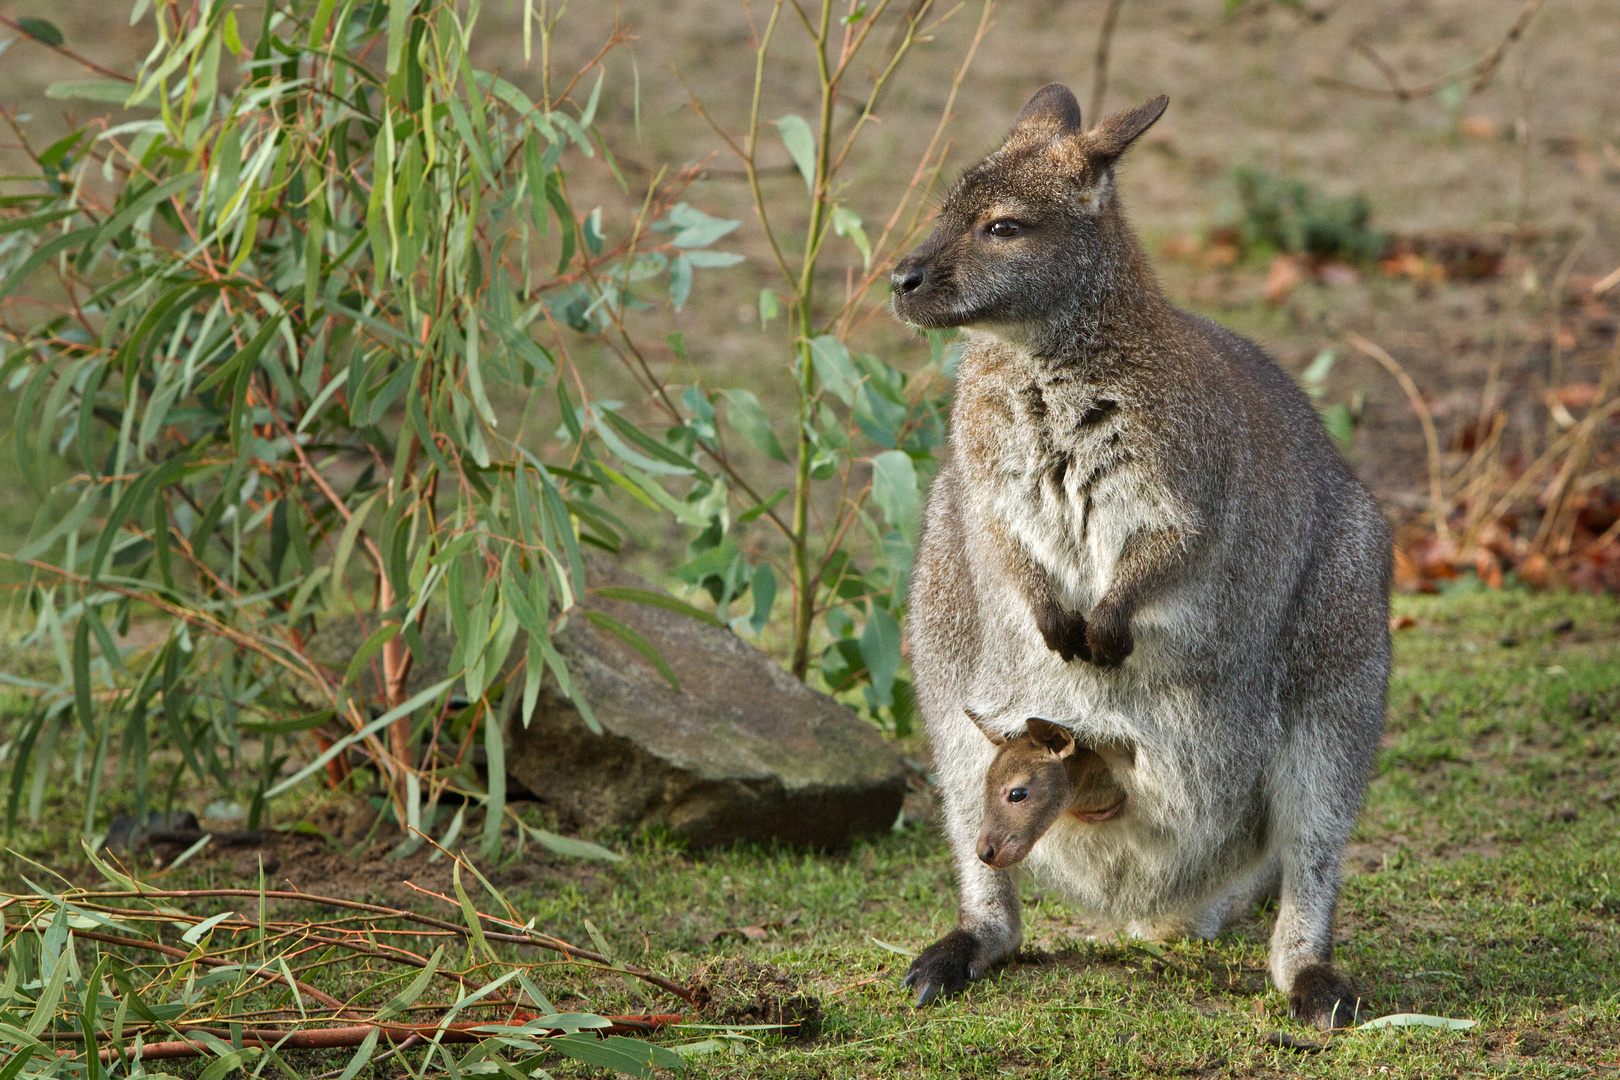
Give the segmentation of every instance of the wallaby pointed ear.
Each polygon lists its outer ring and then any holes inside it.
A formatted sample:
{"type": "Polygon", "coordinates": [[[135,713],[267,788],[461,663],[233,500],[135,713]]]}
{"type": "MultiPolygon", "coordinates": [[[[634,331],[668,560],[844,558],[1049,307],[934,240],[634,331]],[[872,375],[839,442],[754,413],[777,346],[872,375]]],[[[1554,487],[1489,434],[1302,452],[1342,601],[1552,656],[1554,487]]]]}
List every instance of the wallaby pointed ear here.
{"type": "Polygon", "coordinates": [[[983,717],[969,709],[964,708],[964,713],[987,738],[993,745],[1000,747],[1008,741],[1006,736],[991,729],[987,720],[983,717]]]}
{"type": "Polygon", "coordinates": [[[1097,124],[1086,136],[1087,148],[1093,160],[1110,161],[1117,158],[1139,137],[1161,117],[1170,102],[1166,95],[1159,95],[1141,106],[1109,117],[1097,124]]]}
{"type": "Polygon", "coordinates": [[[1037,717],[1031,717],[1026,722],[1027,731],[1034,742],[1046,748],[1060,758],[1066,758],[1075,752],[1076,744],[1073,735],[1066,729],[1059,725],[1037,717]]]}
{"type": "Polygon", "coordinates": [[[1053,135],[1068,135],[1079,131],[1082,124],[1081,108],[1073,93],[1062,83],[1051,83],[1038,90],[1025,106],[1018,116],[1010,134],[1037,129],[1042,129],[1053,135]]]}

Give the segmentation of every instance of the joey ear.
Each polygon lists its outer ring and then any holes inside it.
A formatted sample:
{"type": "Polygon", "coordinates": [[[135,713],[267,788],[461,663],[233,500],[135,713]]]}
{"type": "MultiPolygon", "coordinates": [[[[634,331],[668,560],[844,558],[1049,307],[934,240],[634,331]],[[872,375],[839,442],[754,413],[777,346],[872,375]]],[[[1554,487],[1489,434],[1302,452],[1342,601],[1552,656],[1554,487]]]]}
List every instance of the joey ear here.
{"type": "Polygon", "coordinates": [[[1086,146],[1093,161],[1111,161],[1117,158],[1163,114],[1169,103],[1168,96],[1160,95],[1141,106],[1109,117],[1101,121],[1085,135],[1086,146]]]}
{"type": "Polygon", "coordinates": [[[983,717],[969,709],[964,708],[964,713],[987,738],[993,745],[1000,747],[1008,741],[1007,736],[995,731],[989,727],[988,721],[983,717]]]}
{"type": "Polygon", "coordinates": [[[1060,758],[1066,758],[1074,753],[1076,745],[1073,735],[1066,729],[1059,725],[1037,717],[1031,717],[1026,722],[1026,728],[1031,738],[1035,743],[1044,747],[1060,758]]]}
{"type": "Polygon", "coordinates": [[[1041,129],[1048,134],[1061,136],[1079,132],[1082,122],[1080,106],[1073,93],[1061,83],[1051,83],[1039,89],[1020,112],[1010,134],[1041,129]]]}

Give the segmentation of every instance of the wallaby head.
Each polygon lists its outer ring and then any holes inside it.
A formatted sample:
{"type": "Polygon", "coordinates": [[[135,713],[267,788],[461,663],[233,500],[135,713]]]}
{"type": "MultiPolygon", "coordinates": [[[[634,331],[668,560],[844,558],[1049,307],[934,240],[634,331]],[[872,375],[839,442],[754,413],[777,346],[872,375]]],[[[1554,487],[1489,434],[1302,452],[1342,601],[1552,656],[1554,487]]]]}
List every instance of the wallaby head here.
{"type": "Polygon", "coordinates": [[[932,236],[898,264],[891,277],[894,310],[901,319],[921,328],[978,325],[1017,337],[1019,330],[1064,321],[1065,307],[1108,286],[1121,262],[1132,262],[1138,250],[1118,210],[1113,181],[1113,166],[1126,149],[1161,116],[1169,101],[1164,95],[1083,130],[1078,102],[1066,87],[1054,83],[1038,91],[1025,107],[999,149],[965,173],[943,201],[932,236]]]}
{"type": "Polygon", "coordinates": [[[1072,734],[1063,727],[1040,718],[1029,718],[1025,733],[1011,738],[994,733],[977,717],[969,714],[999,749],[987,772],[984,818],[976,849],[982,861],[999,870],[1019,863],[1064,812],[1091,824],[1112,818],[1122,806],[1126,796],[1104,761],[1095,751],[1077,744],[1072,734]]]}

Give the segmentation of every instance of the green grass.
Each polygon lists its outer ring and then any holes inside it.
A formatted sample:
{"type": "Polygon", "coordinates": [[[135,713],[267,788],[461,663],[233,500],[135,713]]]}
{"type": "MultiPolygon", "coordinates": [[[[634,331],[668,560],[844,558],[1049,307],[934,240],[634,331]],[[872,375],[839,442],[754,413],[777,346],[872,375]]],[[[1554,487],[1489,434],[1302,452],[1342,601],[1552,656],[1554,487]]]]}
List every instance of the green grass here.
{"type": "MultiPolygon", "coordinates": [[[[1252,1075],[1286,1072],[1325,1076],[1583,1076],[1620,1070],[1620,801],[1602,799],[1620,789],[1620,606],[1611,598],[1477,592],[1397,600],[1396,611],[1416,624],[1399,631],[1388,728],[1351,854],[1339,919],[1339,962],[1369,991],[1378,1013],[1419,1012],[1479,1020],[1470,1031],[1359,1031],[1327,1039],[1290,1022],[1263,969],[1272,913],[1259,911],[1214,943],[1171,943],[1156,951],[1103,934],[1060,900],[1025,885],[1027,944],[1020,959],[944,1005],[916,1011],[898,985],[908,961],[872,939],[918,950],[951,927],[955,901],[949,859],[933,828],[921,825],[834,857],[749,849],[691,858],[649,843],[623,865],[565,883],[545,877],[512,891],[521,908],[578,937],[588,916],[628,955],[654,968],[684,974],[714,955],[739,955],[780,965],[824,1000],[825,1026],[813,1042],[771,1039],[751,1049],[705,1060],[702,1076],[751,1078],[1252,1075]],[[784,923],[766,943],[746,943],[735,934],[704,945],[702,937],[724,927],[784,923]],[[1320,1054],[1269,1048],[1263,1038],[1277,1029],[1327,1046],[1320,1054]]],[[[620,1007],[610,988],[581,983],[575,1005],[620,1007]]]]}
{"type": "MultiPolygon", "coordinates": [[[[1387,733],[1351,850],[1338,923],[1340,964],[1369,992],[1376,1013],[1417,1012],[1478,1020],[1472,1031],[1358,1031],[1327,1037],[1292,1023],[1264,968],[1271,912],[1257,911],[1217,941],[1146,945],[1123,940],[1026,882],[1027,942],[1020,957],[958,998],[919,1012],[898,983],[909,961],[878,942],[916,951],[952,927],[955,895],[949,859],[934,827],[922,823],[835,855],[753,847],[691,856],[653,837],[623,841],[624,864],[523,860],[494,874],[518,909],[565,939],[588,942],[588,918],[622,958],[683,979],[714,958],[737,956],[778,965],[823,1002],[825,1020],[814,1040],[769,1035],[696,1061],[688,1075],[721,1078],[1240,1076],[1283,1074],[1331,1077],[1603,1076],[1620,1071],[1620,798],[1620,741],[1620,603],[1612,598],[1477,591],[1396,600],[1396,613],[1414,623],[1399,631],[1387,733]],[[1316,1053],[1273,1048],[1265,1039],[1278,1030],[1322,1047],[1316,1053]],[[715,930],[766,925],[770,940],[755,943],[715,930]]],[[[560,1008],[609,1013],[663,1011],[678,1004],[653,996],[637,998],[619,981],[559,966],[544,987],[560,1008]]],[[[72,790],[53,790],[46,817],[59,825],[12,842],[43,856],[69,833],[72,790]]],[[[230,860],[198,858],[181,876],[212,880],[230,860]]],[[[556,1077],[594,1075],[583,1066],[561,1062],[556,1077]]],[[[345,1060],[336,1054],[307,1062],[328,1069],[345,1060]]],[[[679,1043],[708,1034],[686,1030],[667,1039],[679,1043]]]]}

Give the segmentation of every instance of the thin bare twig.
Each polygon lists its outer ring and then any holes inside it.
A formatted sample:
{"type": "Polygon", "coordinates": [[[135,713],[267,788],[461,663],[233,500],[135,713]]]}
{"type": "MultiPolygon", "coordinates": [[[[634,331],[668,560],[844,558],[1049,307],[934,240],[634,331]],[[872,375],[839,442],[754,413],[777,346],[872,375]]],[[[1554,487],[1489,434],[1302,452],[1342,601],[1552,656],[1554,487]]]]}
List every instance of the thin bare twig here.
{"type": "Polygon", "coordinates": [[[1101,115],[1106,95],[1109,56],[1118,16],[1123,0],[1108,0],[1099,32],[1095,51],[1092,84],[1087,115],[1090,123],[1095,124],[1101,115]]]}
{"type": "Polygon", "coordinates": [[[114,80],[134,84],[135,79],[102,66],[61,45],[55,45],[40,39],[14,19],[8,16],[0,15],[0,24],[11,28],[37,44],[50,49],[92,71],[114,80]]]}
{"type": "Polygon", "coordinates": [[[1477,94],[1488,85],[1510,49],[1522,36],[1544,0],[1527,0],[1517,18],[1497,45],[1475,62],[1461,69],[1416,86],[1406,87],[1393,67],[1363,41],[1351,41],[1350,47],[1373,64],[1386,81],[1387,87],[1372,87],[1330,77],[1319,77],[1316,81],[1320,85],[1375,97],[1390,97],[1406,102],[1424,97],[1447,85],[1471,78],[1468,95],[1477,94]]]}
{"type": "Polygon", "coordinates": [[[1416,385],[1400,364],[1381,347],[1352,331],[1346,331],[1346,337],[1352,346],[1380,364],[1396,379],[1408,398],[1421,423],[1427,450],[1431,511],[1434,517],[1436,533],[1444,540],[1449,541],[1439,441],[1431,412],[1416,385]]]}

